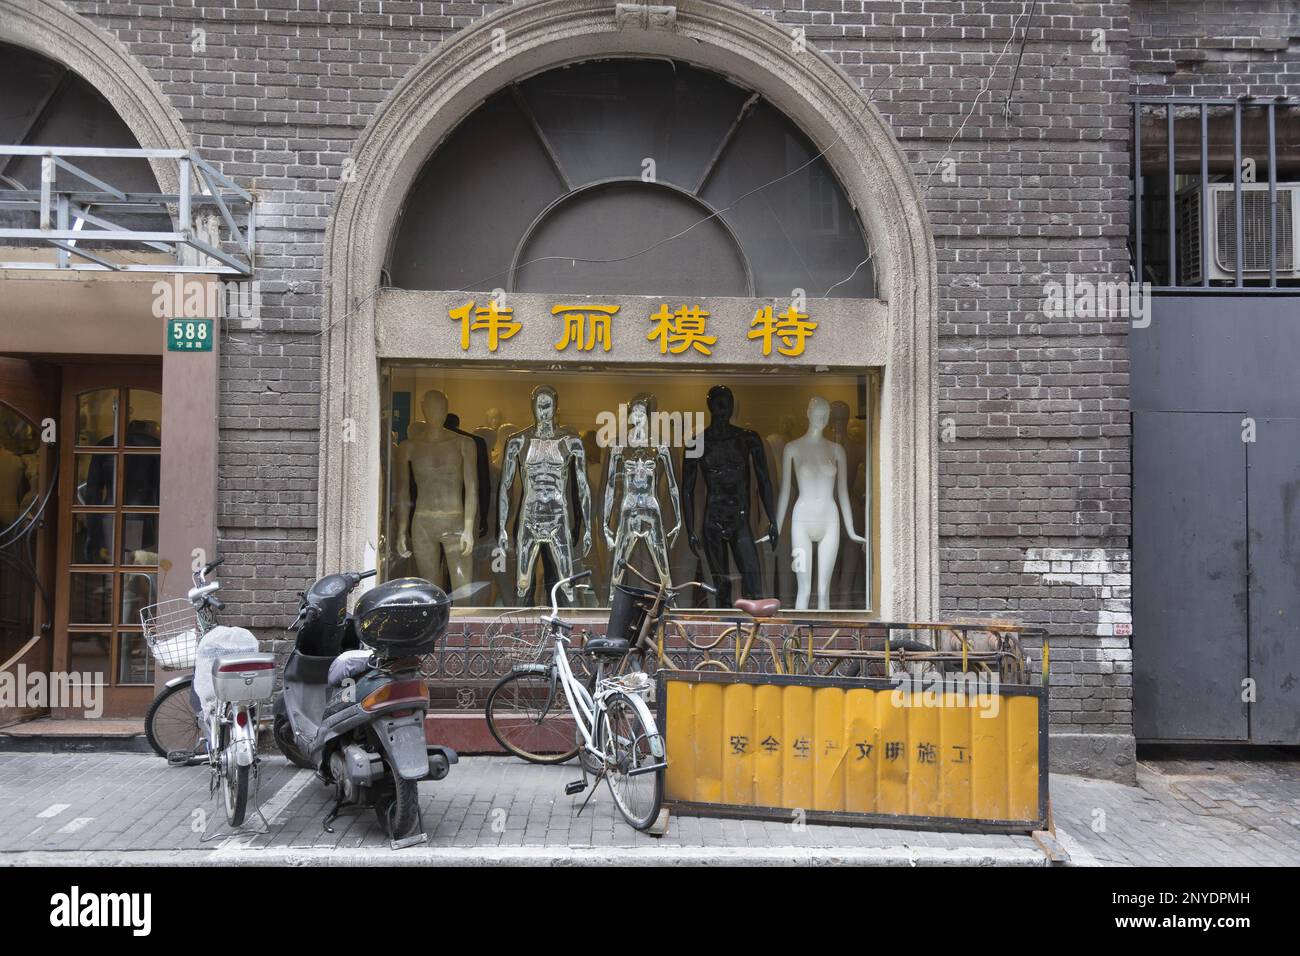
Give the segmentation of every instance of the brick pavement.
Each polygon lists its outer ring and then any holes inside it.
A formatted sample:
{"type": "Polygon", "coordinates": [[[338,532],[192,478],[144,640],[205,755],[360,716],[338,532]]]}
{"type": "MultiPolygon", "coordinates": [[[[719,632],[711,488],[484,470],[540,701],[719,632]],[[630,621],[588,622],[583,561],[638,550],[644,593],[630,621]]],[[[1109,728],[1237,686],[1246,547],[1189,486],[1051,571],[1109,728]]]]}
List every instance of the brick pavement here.
{"type": "MultiPolygon", "coordinates": [[[[0,864],[68,859],[113,862],[163,853],[180,862],[283,862],[301,853],[330,855],[351,862],[392,860],[370,810],[340,816],[332,835],[320,827],[331,800],[326,788],[274,755],[265,760],[260,794],[271,825],[267,833],[226,835],[218,801],[209,797],[204,768],[169,768],[154,756],[130,754],[4,754],[0,754],[0,864]],[[204,823],[213,838],[202,840],[204,823]]],[[[576,768],[532,766],[503,757],[464,758],[446,781],[421,785],[422,811],[430,847],[462,859],[570,859],[573,851],[643,853],[659,862],[678,855],[696,862],[717,858],[755,862],[824,861],[1042,863],[1031,839],[1023,836],[958,834],[878,828],[834,827],[674,816],[662,840],[634,832],[618,816],[606,791],[599,790],[584,814],[575,814],[581,799],[565,796],[562,785],[576,777],[576,768]]],[[[1300,865],[1300,760],[1265,762],[1219,761],[1143,763],[1138,788],[1056,774],[1051,780],[1055,820],[1077,864],[1300,865]]]]}

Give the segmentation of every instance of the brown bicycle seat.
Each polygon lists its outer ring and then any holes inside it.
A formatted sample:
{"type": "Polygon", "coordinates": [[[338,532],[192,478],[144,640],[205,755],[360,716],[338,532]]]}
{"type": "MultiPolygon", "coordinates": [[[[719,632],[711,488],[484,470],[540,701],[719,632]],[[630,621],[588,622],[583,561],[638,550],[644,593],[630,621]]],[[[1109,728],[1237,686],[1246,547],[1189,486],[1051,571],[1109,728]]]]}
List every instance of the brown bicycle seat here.
{"type": "Polygon", "coordinates": [[[734,607],[746,613],[755,618],[763,618],[773,616],[781,610],[781,603],[779,599],[771,598],[753,600],[741,598],[734,602],[734,607]]]}

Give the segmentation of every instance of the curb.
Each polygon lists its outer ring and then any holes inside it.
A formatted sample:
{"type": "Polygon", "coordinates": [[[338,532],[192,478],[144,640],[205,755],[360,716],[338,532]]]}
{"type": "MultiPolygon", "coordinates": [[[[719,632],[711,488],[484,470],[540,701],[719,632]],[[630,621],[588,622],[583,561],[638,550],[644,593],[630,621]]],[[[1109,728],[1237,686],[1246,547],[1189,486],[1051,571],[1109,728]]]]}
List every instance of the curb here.
{"type": "Polygon", "coordinates": [[[1018,866],[1047,866],[1046,857],[1035,849],[930,848],[901,846],[882,848],[808,847],[517,847],[415,847],[401,850],[308,848],[254,849],[230,845],[213,850],[85,851],[29,851],[0,853],[0,867],[31,866],[317,866],[579,866],[879,866],[904,867],[954,866],[971,867],[1018,866]]]}

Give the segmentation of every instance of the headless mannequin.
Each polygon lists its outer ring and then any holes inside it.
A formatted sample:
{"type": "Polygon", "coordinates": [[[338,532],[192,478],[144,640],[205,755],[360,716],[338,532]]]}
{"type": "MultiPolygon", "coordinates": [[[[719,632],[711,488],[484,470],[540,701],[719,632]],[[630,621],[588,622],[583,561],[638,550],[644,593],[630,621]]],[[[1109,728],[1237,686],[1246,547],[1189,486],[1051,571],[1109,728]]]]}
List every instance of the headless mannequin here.
{"type": "Polygon", "coordinates": [[[397,524],[399,554],[413,552],[419,576],[437,584],[442,580],[444,560],[450,573],[454,599],[465,600],[472,584],[471,561],[479,495],[477,449],[472,439],[443,427],[447,416],[447,398],[441,391],[431,390],[424,394],[421,405],[425,420],[421,430],[412,429],[410,439],[398,447],[397,480],[398,511],[397,524]],[[416,487],[415,512],[411,514],[408,468],[416,487]]]}
{"type": "Polygon", "coordinates": [[[654,404],[653,396],[639,395],[630,403],[628,411],[628,446],[616,446],[612,449],[603,508],[603,528],[606,542],[613,554],[610,585],[610,602],[614,601],[614,588],[623,581],[626,568],[638,543],[644,543],[663,588],[672,587],[668,553],[681,529],[681,507],[671,457],[667,445],[651,447],[649,437],[649,420],[654,404]],[[676,518],[674,527],[665,535],[658,495],[660,469],[666,478],[670,501],[676,518]],[[622,490],[617,536],[610,529],[609,521],[620,482],[622,490]]]}
{"type": "Polygon", "coordinates": [[[759,496],[769,520],[769,530],[761,537],[775,545],[779,537],[771,486],[762,439],[756,432],[730,424],[735,407],[734,396],[728,387],[720,385],[710,389],[707,400],[712,422],[704,429],[701,456],[684,458],[681,499],[690,548],[698,557],[702,543],[694,532],[694,494],[697,475],[702,471],[705,485],[705,502],[702,526],[705,555],[715,589],[715,607],[732,607],[728,551],[740,572],[742,595],[750,600],[761,597],[762,577],[755,540],[750,526],[749,503],[751,488],[751,469],[757,481],[759,496]]]}
{"type": "MultiPolygon", "coordinates": [[[[498,544],[504,554],[509,551],[510,492],[517,469],[522,469],[523,490],[516,543],[516,594],[522,600],[532,588],[534,571],[539,555],[553,563],[557,579],[573,575],[574,561],[571,529],[572,509],[567,496],[568,478],[572,466],[576,474],[583,530],[582,555],[586,556],[591,550],[590,496],[582,441],[573,431],[558,426],[555,420],[557,397],[553,387],[542,385],[533,390],[534,425],[509,438],[505,448],[498,504],[499,521],[498,544]]],[[[563,590],[571,606],[575,597],[571,583],[563,590]]]]}
{"type": "Polygon", "coordinates": [[[817,586],[817,608],[824,611],[830,607],[830,584],[839,549],[841,517],[851,540],[864,545],[866,540],[855,532],[847,488],[846,459],[844,448],[822,435],[830,417],[830,407],[824,398],[813,397],[808,406],[809,429],[803,436],[788,443],[783,453],[782,483],[777,508],[777,527],[783,524],[791,492],[791,472],[798,478],[799,494],[792,515],[792,550],[797,587],[796,609],[808,609],[812,582],[813,548],[816,544],[817,586]]]}

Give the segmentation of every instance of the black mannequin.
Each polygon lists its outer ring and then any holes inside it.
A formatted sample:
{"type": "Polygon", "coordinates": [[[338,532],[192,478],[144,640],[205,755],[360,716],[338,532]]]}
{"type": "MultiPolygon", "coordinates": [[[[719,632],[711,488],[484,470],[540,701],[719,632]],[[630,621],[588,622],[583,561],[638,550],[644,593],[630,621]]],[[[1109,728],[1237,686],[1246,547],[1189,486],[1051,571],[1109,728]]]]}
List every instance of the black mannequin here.
{"type": "Polygon", "coordinates": [[[741,588],[744,598],[757,599],[762,596],[762,576],[748,511],[751,494],[750,469],[757,480],[759,497],[769,522],[768,531],[758,540],[767,540],[775,547],[777,537],[773,490],[768,471],[763,443],[757,432],[730,424],[735,407],[734,397],[729,387],[718,385],[710,389],[706,400],[712,421],[702,434],[702,454],[698,457],[685,456],[683,466],[682,505],[689,546],[698,557],[701,543],[692,526],[694,515],[694,494],[697,474],[702,468],[705,486],[703,529],[705,556],[716,592],[715,607],[732,607],[728,548],[741,577],[741,588]]]}

